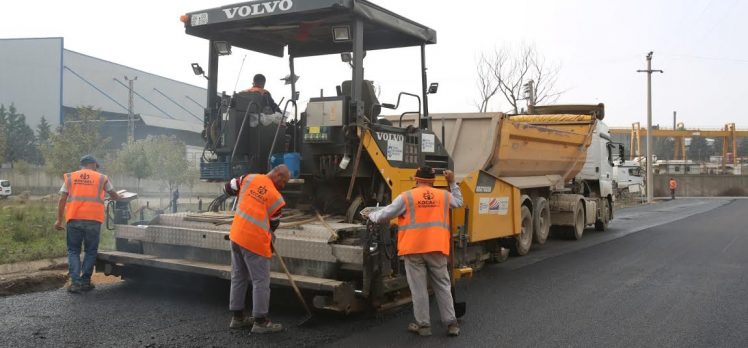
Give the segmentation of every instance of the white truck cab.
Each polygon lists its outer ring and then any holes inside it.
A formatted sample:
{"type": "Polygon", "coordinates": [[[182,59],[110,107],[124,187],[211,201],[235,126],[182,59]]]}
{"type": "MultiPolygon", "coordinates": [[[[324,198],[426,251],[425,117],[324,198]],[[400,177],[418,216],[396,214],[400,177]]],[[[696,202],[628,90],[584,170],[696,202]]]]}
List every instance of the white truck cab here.
{"type": "Polygon", "coordinates": [[[12,194],[12,190],[10,181],[6,180],[0,180],[0,198],[6,198],[12,194]]]}

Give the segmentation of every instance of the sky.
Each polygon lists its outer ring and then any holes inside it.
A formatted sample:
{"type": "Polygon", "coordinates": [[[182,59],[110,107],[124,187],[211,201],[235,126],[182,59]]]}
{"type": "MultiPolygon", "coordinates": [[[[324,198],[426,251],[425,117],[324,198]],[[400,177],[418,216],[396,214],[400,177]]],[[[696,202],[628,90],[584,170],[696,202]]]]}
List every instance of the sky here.
{"type": "MultiPolygon", "coordinates": [[[[489,53],[498,48],[533,44],[547,61],[561,66],[556,88],[563,92],[557,103],[606,103],[606,124],[629,127],[633,121],[646,124],[646,74],[635,72],[646,67],[646,53],[654,50],[653,69],[662,69],[665,73],[653,75],[653,123],[672,128],[673,110],[687,127],[720,128],[727,122],[736,122],[738,128],[748,128],[744,98],[748,98],[748,47],[744,42],[748,31],[748,2],[737,0],[629,0],[625,1],[575,0],[479,0],[463,1],[423,0],[373,0],[376,4],[437,30],[437,44],[427,47],[428,81],[441,83],[438,94],[429,98],[430,112],[475,112],[478,97],[475,63],[482,53],[489,53]]],[[[190,63],[196,62],[207,68],[208,41],[186,35],[178,16],[186,13],[231,4],[226,0],[130,1],[3,1],[0,10],[3,14],[0,38],[64,37],[65,48],[205,88],[206,80],[192,74],[190,63]]],[[[400,91],[419,93],[420,89],[420,65],[419,48],[370,51],[365,60],[365,76],[381,87],[380,102],[394,103],[400,91]]],[[[278,80],[288,73],[288,60],[234,48],[232,55],[220,59],[219,90],[230,92],[250,87],[252,75],[262,71],[268,78],[267,86],[277,100],[290,94],[290,88],[278,80]]],[[[335,85],[351,77],[350,68],[335,55],[297,59],[296,67],[302,99],[333,94],[335,85]]],[[[507,111],[510,106],[496,97],[489,107],[489,111],[507,111]]]]}

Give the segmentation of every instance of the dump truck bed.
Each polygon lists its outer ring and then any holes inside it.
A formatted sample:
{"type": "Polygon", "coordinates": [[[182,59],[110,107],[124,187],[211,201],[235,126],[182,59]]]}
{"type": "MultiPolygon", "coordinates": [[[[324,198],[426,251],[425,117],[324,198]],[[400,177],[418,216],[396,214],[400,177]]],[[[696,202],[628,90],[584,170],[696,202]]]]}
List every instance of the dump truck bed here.
{"type": "MultiPolygon", "coordinates": [[[[501,113],[450,113],[446,114],[431,114],[433,131],[441,138],[444,126],[443,141],[448,152],[453,158],[456,176],[462,178],[477,170],[482,170],[496,177],[520,177],[557,175],[567,180],[576,176],[583,167],[586,157],[586,150],[591,141],[596,119],[590,115],[559,114],[555,115],[523,115],[511,116],[501,113]]],[[[404,127],[415,125],[415,116],[405,116],[400,124],[399,116],[384,116],[394,124],[404,127]]]]}

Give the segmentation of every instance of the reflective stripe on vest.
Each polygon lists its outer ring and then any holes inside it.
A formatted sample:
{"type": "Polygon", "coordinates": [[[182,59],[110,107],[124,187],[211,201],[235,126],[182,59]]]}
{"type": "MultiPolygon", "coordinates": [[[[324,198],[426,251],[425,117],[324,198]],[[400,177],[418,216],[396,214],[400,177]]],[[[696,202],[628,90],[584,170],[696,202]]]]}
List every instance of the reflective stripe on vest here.
{"type": "Polygon", "coordinates": [[[436,252],[440,252],[445,255],[449,255],[450,250],[451,236],[449,229],[449,210],[450,198],[448,192],[432,188],[417,188],[404,192],[401,196],[406,206],[406,213],[398,218],[398,255],[403,255],[436,252]],[[413,199],[416,194],[419,200],[413,199]],[[442,198],[437,198],[438,194],[442,198]]]}
{"type": "Polygon", "coordinates": [[[271,236],[269,220],[272,214],[282,207],[285,203],[282,197],[270,179],[263,175],[249,175],[244,178],[239,191],[239,197],[236,211],[229,235],[231,240],[242,247],[260,256],[271,257],[272,253],[270,245],[271,236]],[[253,190],[262,188],[264,184],[266,191],[258,194],[253,190]],[[245,199],[254,192],[254,198],[245,199]]]}
{"type": "Polygon", "coordinates": [[[65,180],[68,193],[66,208],[66,221],[75,220],[86,220],[104,222],[104,188],[108,178],[103,174],[88,170],[81,170],[71,173],[65,174],[65,180]],[[94,192],[85,183],[77,184],[73,179],[74,176],[79,177],[83,175],[87,175],[91,177],[95,177],[98,181],[94,192]]]}
{"type": "Polygon", "coordinates": [[[443,227],[449,229],[448,215],[449,203],[448,192],[444,191],[444,211],[443,215],[446,219],[443,221],[437,221],[420,223],[416,222],[414,201],[412,195],[412,191],[407,191],[406,194],[407,199],[405,199],[406,203],[409,213],[410,219],[408,224],[404,224],[399,226],[399,231],[414,229],[432,227],[443,227]]]}

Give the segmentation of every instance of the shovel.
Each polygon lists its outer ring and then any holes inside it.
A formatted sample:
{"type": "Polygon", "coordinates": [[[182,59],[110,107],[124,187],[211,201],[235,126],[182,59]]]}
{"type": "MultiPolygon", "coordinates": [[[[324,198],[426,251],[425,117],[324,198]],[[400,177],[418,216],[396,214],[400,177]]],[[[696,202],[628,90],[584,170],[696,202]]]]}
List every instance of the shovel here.
{"type": "MultiPolygon", "coordinates": [[[[455,283],[454,274],[454,251],[452,247],[454,243],[450,243],[450,259],[449,272],[451,287],[450,289],[453,301],[453,305],[455,312],[455,317],[460,318],[464,316],[466,312],[466,302],[457,302],[456,299],[455,283]]],[[[450,221],[451,219],[451,212],[450,214],[450,221]]]]}
{"type": "MultiPolygon", "coordinates": [[[[458,319],[464,316],[466,312],[466,302],[457,302],[456,299],[455,283],[454,274],[454,243],[451,239],[450,244],[450,263],[448,268],[451,286],[451,293],[453,301],[453,306],[455,311],[455,315],[458,319]]],[[[452,223],[452,210],[450,207],[449,212],[449,224],[451,230],[452,223]]],[[[447,189],[450,193],[452,193],[448,183],[447,189]]]]}
{"type": "Polygon", "coordinates": [[[298,326],[303,326],[312,319],[312,313],[308,305],[302,295],[294,280],[285,263],[283,258],[271,242],[271,247],[274,252],[278,258],[279,262],[289,281],[299,301],[303,306],[306,313],[305,317],[296,325],[298,326]]]}

